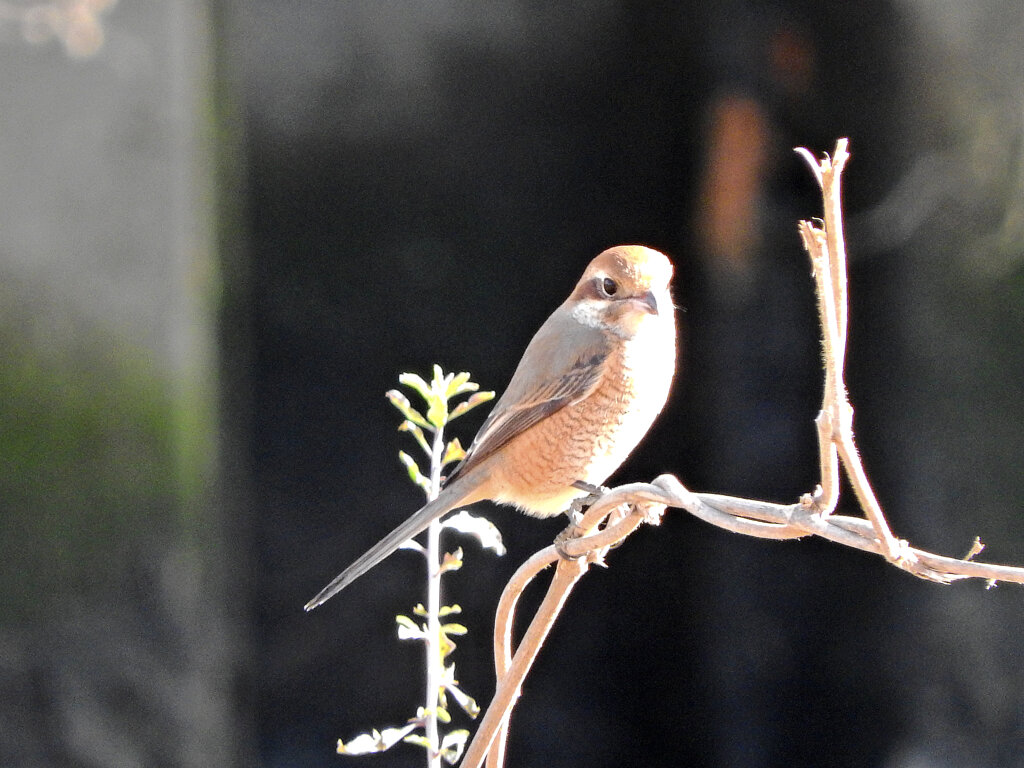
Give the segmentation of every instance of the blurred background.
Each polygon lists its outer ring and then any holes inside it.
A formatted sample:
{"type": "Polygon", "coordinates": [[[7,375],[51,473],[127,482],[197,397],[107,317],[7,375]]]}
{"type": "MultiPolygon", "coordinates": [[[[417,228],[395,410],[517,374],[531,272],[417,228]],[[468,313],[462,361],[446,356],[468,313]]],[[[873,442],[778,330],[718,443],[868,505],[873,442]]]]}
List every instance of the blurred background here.
{"type": "MultiPolygon", "coordinates": [[[[1018,0],[858,2],[412,1],[2,0],[0,18],[0,758],[2,766],[421,766],[423,751],[405,744],[372,759],[335,756],[336,739],[405,721],[422,699],[421,647],[396,641],[394,616],[423,599],[420,560],[402,552],[311,615],[300,608],[325,582],[420,504],[395,454],[416,449],[383,396],[402,371],[469,370],[486,389],[503,389],[527,341],[597,252],[616,243],[646,243],[674,257],[683,365],[666,412],[615,480],[643,480],[671,471],[694,489],[791,502],[816,483],[813,421],[821,387],[811,276],[795,222],[820,214],[819,191],[792,147],[828,152],[843,135],[852,140],[845,186],[852,303],[848,374],[863,460],[896,532],[924,549],[961,556],[980,534],[990,561],[1024,565],[1024,12],[1018,0]]],[[[677,513],[635,535],[577,588],[527,684],[512,723],[511,766],[872,766],[900,768],[1024,766],[1024,597],[1018,587],[922,583],[868,555],[815,541],[781,543],[739,538],[677,513]]],[[[454,656],[463,686],[483,704],[493,691],[489,636],[495,599],[514,568],[564,526],[481,504],[510,547],[503,559],[466,543],[467,565],[446,583],[470,630],[454,656]]],[[[487,409],[454,425],[466,443],[487,409]]]]}

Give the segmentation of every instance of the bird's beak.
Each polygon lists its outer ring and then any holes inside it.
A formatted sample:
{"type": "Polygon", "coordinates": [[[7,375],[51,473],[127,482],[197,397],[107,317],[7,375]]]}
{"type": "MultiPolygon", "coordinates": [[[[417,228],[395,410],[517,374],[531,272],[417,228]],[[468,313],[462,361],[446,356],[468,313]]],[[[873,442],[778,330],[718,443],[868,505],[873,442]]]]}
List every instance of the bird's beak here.
{"type": "Polygon", "coordinates": [[[633,299],[639,309],[650,314],[655,315],[659,315],[659,310],[657,298],[654,292],[649,290],[643,295],[633,299]]]}

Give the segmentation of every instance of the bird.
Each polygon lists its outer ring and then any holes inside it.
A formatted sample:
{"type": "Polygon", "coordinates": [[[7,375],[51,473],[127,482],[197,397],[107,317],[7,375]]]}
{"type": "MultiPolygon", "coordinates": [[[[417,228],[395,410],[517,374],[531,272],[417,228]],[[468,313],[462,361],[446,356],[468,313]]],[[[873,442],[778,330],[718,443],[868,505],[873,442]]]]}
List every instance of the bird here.
{"type": "Polygon", "coordinates": [[[589,263],[571,294],[545,321],[529,343],[507,387],[490,412],[461,461],[447,477],[437,497],[427,503],[343,571],[304,606],[307,612],[321,605],[447,512],[483,500],[510,505],[529,515],[548,518],[566,510],[572,502],[598,487],[618,468],[645,435],[667,400],[676,367],[676,324],[671,293],[672,263],[662,252],[640,245],[620,245],[601,252],[589,263]]]}

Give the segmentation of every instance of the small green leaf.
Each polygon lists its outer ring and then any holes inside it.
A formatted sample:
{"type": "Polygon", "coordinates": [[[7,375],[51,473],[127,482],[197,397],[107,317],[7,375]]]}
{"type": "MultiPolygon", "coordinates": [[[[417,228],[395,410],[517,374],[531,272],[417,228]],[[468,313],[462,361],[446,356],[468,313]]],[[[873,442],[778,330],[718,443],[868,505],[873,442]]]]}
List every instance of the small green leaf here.
{"type": "Polygon", "coordinates": [[[485,391],[476,393],[466,400],[459,403],[452,409],[448,419],[449,422],[462,415],[479,405],[492,400],[495,396],[494,391],[485,391]]]}
{"type": "Polygon", "coordinates": [[[347,743],[339,739],[337,743],[337,754],[362,755],[382,752],[404,739],[408,739],[408,734],[418,726],[417,722],[412,722],[401,728],[388,728],[381,731],[374,729],[369,733],[358,735],[347,743]]]}
{"type": "Polygon", "coordinates": [[[443,398],[437,397],[432,397],[426,415],[428,420],[434,427],[439,428],[444,427],[448,420],[448,408],[447,403],[443,398]]]}
{"type": "Polygon", "coordinates": [[[466,626],[456,623],[449,623],[443,625],[440,627],[441,631],[448,635],[460,636],[468,633],[468,629],[466,626]]]}
{"type": "Polygon", "coordinates": [[[463,729],[459,729],[450,732],[443,737],[440,752],[443,759],[450,765],[455,765],[461,758],[464,749],[470,735],[468,730],[463,729]]]}
{"type": "Polygon", "coordinates": [[[420,426],[407,419],[399,425],[398,430],[408,432],[412,434],[422,449],[429,455],[431,451],[430,447],[420,426]]]}
{"type": "Polygon", "coordinates": [[[442,659],[447,658],[458,646],[451,640],[449,636],[442,632],[440,635],[440,645],[439,652],[442,659]]]}
{"type": "Polygon", "coordinates": [[[432,368],[432,378],[431,385],[433,393],[440,397],[445,397],[448,383],[450,382],[454,375],[453,373],[445,374],[441,366],[435,363],[432,368]]]}
{"type": "Polygon", "coordinates": [[[441,682],[442,686],[446,693],[450,693],[462,709],[474,719],[479,713],[479,707],[474,699],[463,691],[461,689],[455,676],[455,665],[453,664],[445,667],[441,682]]]}
{"type": "Polygon", "coordinates": [[[443,573],[460,569],[463,564],[463,551],[460,546],[455,552],[448,552],[444,554],[442,561],[439,567],[439,573],[443,573]]]}
{"type": "Polygon", "coordinates": [[[461,461],[465,456],[465,451],[457,437],[447,444],[444,456],[442,460],[442,467],[454,462],[461,461]]]}
{"type": "Polygon", "coordinates": [[[399,460],[405,465],[410,479],[417,485],[429,493],[430,489],[430,479],[423,475],[414,459],[403,451],[399,451],[399,460]]]}
{"type": "Polygon", "coordinates": [[[425,617],[427,615],[427,611],[425,607],[424,607],[422,603],[418,603],[413,609],[413,613],[416,615],[425,617]]]}
{"type": "Polygon", "coordinates": [[[398,615],[395,620],[398,625],[398,637],[402,640],[422,640],[426,638],[427,633],[425,627],[416,623],[408,617],[403,615],[398,615]]]}
{"type": "Polygon", "coordinates": [[[462,709],[472,718],[476,718],[480,712],[480,708],[475,699],[467,694],[455,685],[447,686],[448,691],[462,709]]]}
{"type": "Polygon", "coordinates": [[[399,382],[404,385],[413,389],[423,398],[423,400],[429,402],[432,398],[432,391],[430,386],[422,377],[415,373],[406,372],[399,375],[399,382]]]}
{"type": "Polygon", "coordinates": [[[479,385],[470,381],[470,374],[467,372],[461,372],[451,377],[444,395],[449,399],[462,393],[475,391],[479,389],[479,385]]]}
{"type": "Polygon", "coordinates": [[[389,390],[386,394],[387,399],[396,407],[405,418],[421,427],[429,429],[433,429],[427,420],[415,409],[411,405],[408,400],[403,394],[396,390],[389,390]]]}
{"type": "Polygon", "coordinates": [[[429,740],[425,736],[418,734],[413,734],[406,736],[403,740],[404,742],[420,746],[430,752],[432,751],[433,746],[429,740]]]}
{"type": "Polygon", "coordinates": [[[447,606],[441,606],[439,613],[439,617],[444,617],[450,615],[461,614],[462,610],[458,604],[447,606]]]}

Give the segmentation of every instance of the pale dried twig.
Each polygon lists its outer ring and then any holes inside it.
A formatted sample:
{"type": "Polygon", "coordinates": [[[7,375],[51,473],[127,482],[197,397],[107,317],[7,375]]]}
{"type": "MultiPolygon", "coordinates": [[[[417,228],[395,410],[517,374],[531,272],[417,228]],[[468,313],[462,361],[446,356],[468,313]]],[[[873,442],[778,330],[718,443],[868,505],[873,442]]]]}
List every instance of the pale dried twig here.
{"type": "Polygon", "coordinates": [[[817,419],[821,484],[794,504],[786,505],[689,491],[672,475],[662,475],[650,483],[632,483],[609,490],[592,503],[571,538],[536,554],[517,571],[499,602],[495,628],[495,660],[498,683],[495,695],[463,760],[465,768],[479,768],[486,755],[489,768],[501,768],[508,720],[526,674],[574,584],[593,562],[603,562],[605,552],[646,521],[652,521],[666,506],[683,509],[707,522],[732,531],[762,538],[783,539],[814,535],[842,545],[877,554],[918,577],[942,583],[968,578],[1024,583],[1024,568],[979,562],[973,559],[984,547],[977,538],[963,559],[941,556],[911,547],[892,533],[863,468],[853,436],[853,410],[847,397],[843,375],[847,332],[846,258],[842,230],[840,177],[848,156],[846,139],[839,140],[833,158],[816,159],[807,149],[796,150],[807,160],[824,196],[824,225],[803,221],[798,228],[812,260],[817,292],[825,374],[822,407],[817,419]],[[533,577],[553,562],[559,563],[545,598],[513,656],[512,652],[512,619],[519,596],[533,577]],[[866,517],[862,518],[833,514],[839,498],[839,466],[841,462],[866,517]]]}

